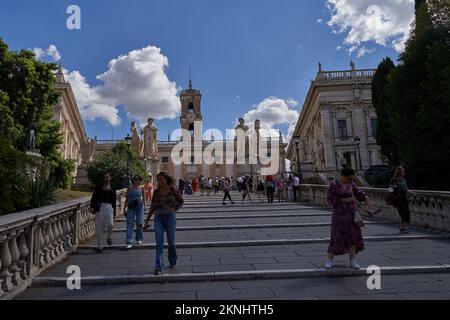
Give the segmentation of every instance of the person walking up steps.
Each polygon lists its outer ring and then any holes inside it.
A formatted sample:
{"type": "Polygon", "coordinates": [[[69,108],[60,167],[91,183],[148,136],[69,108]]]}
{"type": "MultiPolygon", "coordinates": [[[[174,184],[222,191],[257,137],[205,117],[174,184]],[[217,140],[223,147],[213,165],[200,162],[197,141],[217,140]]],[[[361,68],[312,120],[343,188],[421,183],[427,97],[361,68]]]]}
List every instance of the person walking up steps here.
{"type": "Polygon", "coordinates": [[[260,179],[262,178],[257,178],[257,185],[256,189],[258,196],[258,200],[264,203],[263,197],[265,189],[265,187],[264,182],[260,179]]]}
{"type": "Polygon", "coordinates": [[[230,191],[230,180],[227,176],[224,180],[223,186],[224,196],[223,201],[223,205],[226,205],[226,199],[228,198],[231,203],[231,204],[235,204],[234,203],[231,198],[230,191]]]}
{"type": "Polygon", "coordinates": [[[253,202],[252,198],[251,198],[249,182],[250,182],[250,176],[248,175],[246,175],[243,180],[242,185],[242,204],[246,203],[245,202],[245,199],[248,195],[249,200],[252,202],[253,202]]]}
{"type": "Polygon", "coordinates": [[[349,254],[351,268],[356,269],[361,269],[355,259],[356,254],[364,250],[364,243],[361,228],[361,224],[356,222],[357,208],[356,200],[368,203],[369,199],[366,194],[359,189],[353,182],[355,171],[349,168],[345,168],[341,174],[341,178],[330,185],[327,197],[328,203],[333,207],[331,230],[331,236],[328,251],[328,259],[325,264],[325,269],[331,269],[334,257],[340,255],[349,254]]]}
{"type": "Polygon", "coordinates": [[[144,214],[145,209],[146,205],[145,196],[145,191],[143,187],[141,187],[142,179],[139,175],[134,176],[132,181],[132,185],[128,188],[126,197],[125,206],[126,210],[124,214],[126,218],[126,248],[131,249],[133,245],[133,232],[136,224],[136,236],[135,243],[139,245],[143,243],[143,236],[144,214]]]}
{"type": "Polygon", "coordinates": [[[153,188],[152,177],[150,174],[147,178],[147,180],[144,186],[145,193],[145,197],[146,205],[148,205],[151,203],[153,192],[153,188]]]}
{"type": "Polygon", "coordinates": [[[90,207],[91,213],[95,214],[95,232],[98,245],[97,252],[99,253],[103,252],[103,245],[106,236],[108,246],[109,245],[113,245],[111,237],[114,223],[114,218],[116,215],[116,191],[110,186],[111,178],[111,173],[105,173],[103,177],[103,185],[96,188],[91,198],[90,207]]]}
{"type": "Polygon", "coordinates": [[[268,201],[268,203],[273,203],[274,201],[275,186],[274,177],[271,175],[270,175],[266,177],[266,189],[268,201]]]}
{"type": "Polygon", "coordinates": [[[195,177],[192,182],[193,193],[194,197],[198,191],[198,179],[195,177]]]}
{"type": "Polygon", "coordinates": [[[282,173],[280,177],[276,182],[276,188],[278,200],[279,204],[281,202],[282,194],[283,193],[285,188],[285,183],[284,176],[282,173]]]}
{"type": "Polygon", "coordinates": [[[177,256],[175,243],[176,221],[176,214],[182,206],[184,201],[179,191],[175,189],[173,185],[174,183],[173,178],[169,176],[166,172],[158,173],[157,179],[158,183],[158,188],[154,191],[153,200],[149,213],[145,222],[145,229],[149,229],[149,222],[152,216],[155,215],[154,224],[156,247],[155,276],[164,273],[164,233],[167,233],[168,249],[168,256],[170,268],[175,268],[177,264],[177,256]]]}

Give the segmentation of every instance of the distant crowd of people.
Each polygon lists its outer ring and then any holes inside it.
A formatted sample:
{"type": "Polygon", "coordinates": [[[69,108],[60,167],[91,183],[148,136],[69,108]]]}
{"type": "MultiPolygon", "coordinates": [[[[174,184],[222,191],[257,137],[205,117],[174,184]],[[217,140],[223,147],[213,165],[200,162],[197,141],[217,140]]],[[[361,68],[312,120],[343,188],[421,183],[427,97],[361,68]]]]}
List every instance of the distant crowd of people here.
{"type": "Polygon", "coordinates": [[[289,175],[289,179],[285,179],[282,173],[278,178],[271,175],[264,178],[258,177],[255,178],[249,174],[243,176],[233,177],[206,177],[202,176],[189,179],[185,178],[181,178],[177,181],[176,186],[181,195],[185,194],[194,196],[198,194],[202,196],[218,195],[220,192],[224,192],[223,205],[225,205],[228,198],[233,205],[234,203],[231,199],[230,191],[235,190],[242,194],[242,204],[247,198],[252,201],[252,194],[256,193],[259,202],[264,202],[264,198],[267,197],[267,203],[274,203],[275,194],[279,203],[284,198],[283,194],[287,194],[288,200],[298,201],[300,184],[300,179],[294,174],[289,175]]]}
{"type": "MultiPolygon", "coordinates": [[[[259,202],[263,202],[266,196],[268,203],[273,203],[276,194],[278,201],[282,201],[282,193],[288,191],[290,199],[297,201],[299,196],[298,192],[301,184],[300,178],[293,174],[286,180],[283,175],[276,177],[269,175],[264,179],[257,177],[255,181],[250,174],[234,178],[230,177],[215,178],[207,177],[199,177],[191,180],[181,179],[177,182],[164,171],[157,175],[157,186],[153,185],[151,175],[144,183],[142,178],[138,174],[132,178],[132,185],[127,189],[124,214],[126,218],[126,234],[125,241],[127,249],[131,249],[134,244],[141,245],[144,240],[144,231],[150,228],[150,219],[154,216],[154,230],[156,247],[155,276],[163,273],[165,268],[164,261],[164,234],[167,234],[169,267],[174,269],[177,264],[177,255],[175,243],[176,221],[176,214],[184,203],[183,194],[189,194],[194,195],[199,192],[202,196],[223,193],[223,206],[228,201],[234,205],[230,191],[235,190],[242,195],[242,204],[247,198],[252,201],[252,194],[256,193],[259,202]],[[145,212],[147,208],[148,212],[146,219],[145,212]]],[[[346,167],[341,173],[341,178],[331,183],[329,187],[327,199],[332,209],[331,235],[328,250],[328,259],[325,264],[325,269],[332,269],[334,256],[348,254],[350,259],[350,266],[355,269],[359,269],[360,265],[356,261],[356,254],[364,249],[364,243],[361,229],[364,225],[358,211],[359,203],[364,202],[370,206],[369,198],[355,183],[355,171],[346,167]]],[[[103,252],[105,240],[108,246],[113,244],[112,237],[113,226],[116,215],[116,193],[111,186],[111,173],[105,173],[103,177],[103,183],[96,188],[92,196],[90,208],[95,217],[96,236],[98,245],[97,253],[103,252]]],[[[393,198],[392,204],[398,211],[401,221],[400,232],[409,232],[410,216],[408,197],[409,192],[405,178],[406,171],[400,166],[391,181],[390,194],[393,198]]]]}

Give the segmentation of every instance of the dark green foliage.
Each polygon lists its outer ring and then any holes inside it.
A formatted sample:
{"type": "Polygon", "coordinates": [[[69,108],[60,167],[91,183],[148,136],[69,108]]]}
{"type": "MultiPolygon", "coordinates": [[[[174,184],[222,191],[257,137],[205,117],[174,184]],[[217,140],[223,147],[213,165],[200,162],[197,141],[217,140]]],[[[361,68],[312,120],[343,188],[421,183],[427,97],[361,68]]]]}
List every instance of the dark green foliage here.
{"type": "Polygon", "coordinates": [[[24,168],[26,167],[27,159],[24,153],[19,151],[15,150],[8,140],[0,135],[0,179],[1,183],[0,194],[0,215],[25,210],[29,205],[27,197],[21,196],[19,190],[23,190],[27,184],[27,179],[24,168]]]}
{"type": "MultiPolygon", "coordinates": [[[[122,180],[124,176],[125,178],[127,171],[128,146],[123,142],[118,144],[111,150],[97,157],[87,169],[89,180],[96,185],[102,184],[103,178],[103,174],[107,172],[111,173],[112,177],[112,185],[116,190],[123,189],[122,180]]],[[[131,162],[130,169],[131,175],[139,174],[144,178],[146,175],[144,166],[134,151],[131,151],[131,162]]]]}
{"type": "Polygon", "coordinates": [[[390,107],[387,89],[388,81],[388,77],[395,67],[393,61],[387,57],[380,64],[373,78],[372,87],[373,104],[375,108],[377,116],[377,125],[376,136],[377,142],[381,147],[382,154],[393,163],[398,163],[399,159],[397,152],[398,150],[392,135],[391,125],[390,120],[391,120],[390,115],[392,111],[390,107]]]}
{"type": "Polygon", "coordinates": [[[55,202],[56,197],[55,190],[56,192],[57,183],[55,177],[50,175],[49,166],[47,163],[40,163],[35,168],[35,173],[30,175],[28,186],[27,190],[25,190],[25,195],[27,194],[29,198],[30,207],[35,208],[46,206],[51,204],[55,202]]]}
{"type": "Polygon", "coordinates": [[[400,55],[399,63],[386,77],[386,62],[382,63],[377,73],[384,76],[374,79],[374,104],[381,116],[382,127],[378,128],[384,131],[379,138],[383,153],[388,159],[392,166],[398,165],[400,161],[406,167],[411,188],[446,190],[450,190],[450,131],[449,127],[450,119],[450,44],[449,39],[450,25],[443,22],[450,21],[450,8],[447,1],[431,0],[429,1],[416,1],[416,20],[414,29],[407,43],[405,52],[400,55]],[[380,82],[381,78],[387,79],[384,87],[380,82]]]}
{"type": "Polygon", "coordinates": [[[57,69],[57,65],[36,60],[33,52],[26,50],[22,50],[18,52],[9,51],[8,47],[0,37],[0,132],[2,148],[0,165],[2,189],[0,194],[1,210],[0,214],[10,213],[46,203],[51,202],[51,191],[53,182],[62,187],[70,187],[70,174],[74,169],[74,162],[63,160],[58,149],[62,142],[59,125],[53,118],[53,106],[58,102],[59,94],[54,86],[55,82],[54,73],[57,69]],[[25,156],[26,138],[28,132],[31,127],[35,127],[36,139],[36,147],[41,154],[48,168],[43,169],[52,177],[52,183],[46,178],[42,178],[37,185],[27,182],[25,178],[25,173],[30,160],[25,156]],[[14,190],[19,190],[25,194],[21,197],[14,196],[14,190]],[[42,200],[34,199],[32,193],[44,195],[42,200]]]}

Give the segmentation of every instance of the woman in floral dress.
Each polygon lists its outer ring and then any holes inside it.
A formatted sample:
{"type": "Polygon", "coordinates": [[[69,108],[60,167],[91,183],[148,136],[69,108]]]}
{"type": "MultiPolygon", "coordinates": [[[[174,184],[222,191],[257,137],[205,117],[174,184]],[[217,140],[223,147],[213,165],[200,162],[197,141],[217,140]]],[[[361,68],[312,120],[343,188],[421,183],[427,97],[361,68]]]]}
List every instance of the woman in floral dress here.
{"type": "Polygon", "coordinates": [[[349,254],[351,267],[355,269],[361,269],[355,259],[356,254],[364,249],[364,244],[361,227],[355,224],[355,215],[357,206],[356,201],[368,203],[368,198],[366,194],[359,189],[353,182],[355,171],[349,168],[345,168],[341,174],[341,178],[330,185],[327,198],[328,202],[333,207],[331,230],[331,236],[328,251],[328,260],[325,264],[325,269],[331,269],[333,260],[335,256],[349,254]]]}

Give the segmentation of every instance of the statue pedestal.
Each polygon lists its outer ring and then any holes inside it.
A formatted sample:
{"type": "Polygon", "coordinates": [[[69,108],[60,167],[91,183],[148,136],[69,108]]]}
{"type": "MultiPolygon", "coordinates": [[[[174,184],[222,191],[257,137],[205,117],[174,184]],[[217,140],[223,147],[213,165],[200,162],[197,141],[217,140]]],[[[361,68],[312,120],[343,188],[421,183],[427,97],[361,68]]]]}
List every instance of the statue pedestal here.
{"type": "Polygon", "coordinates": [[[147,163],[146,167],[147,175],[150,174],[154,180],[151,182],[156,183],[156,178],[160,171],[160,169],[159,160],[153,159],[147,159],[147,163]]]}

